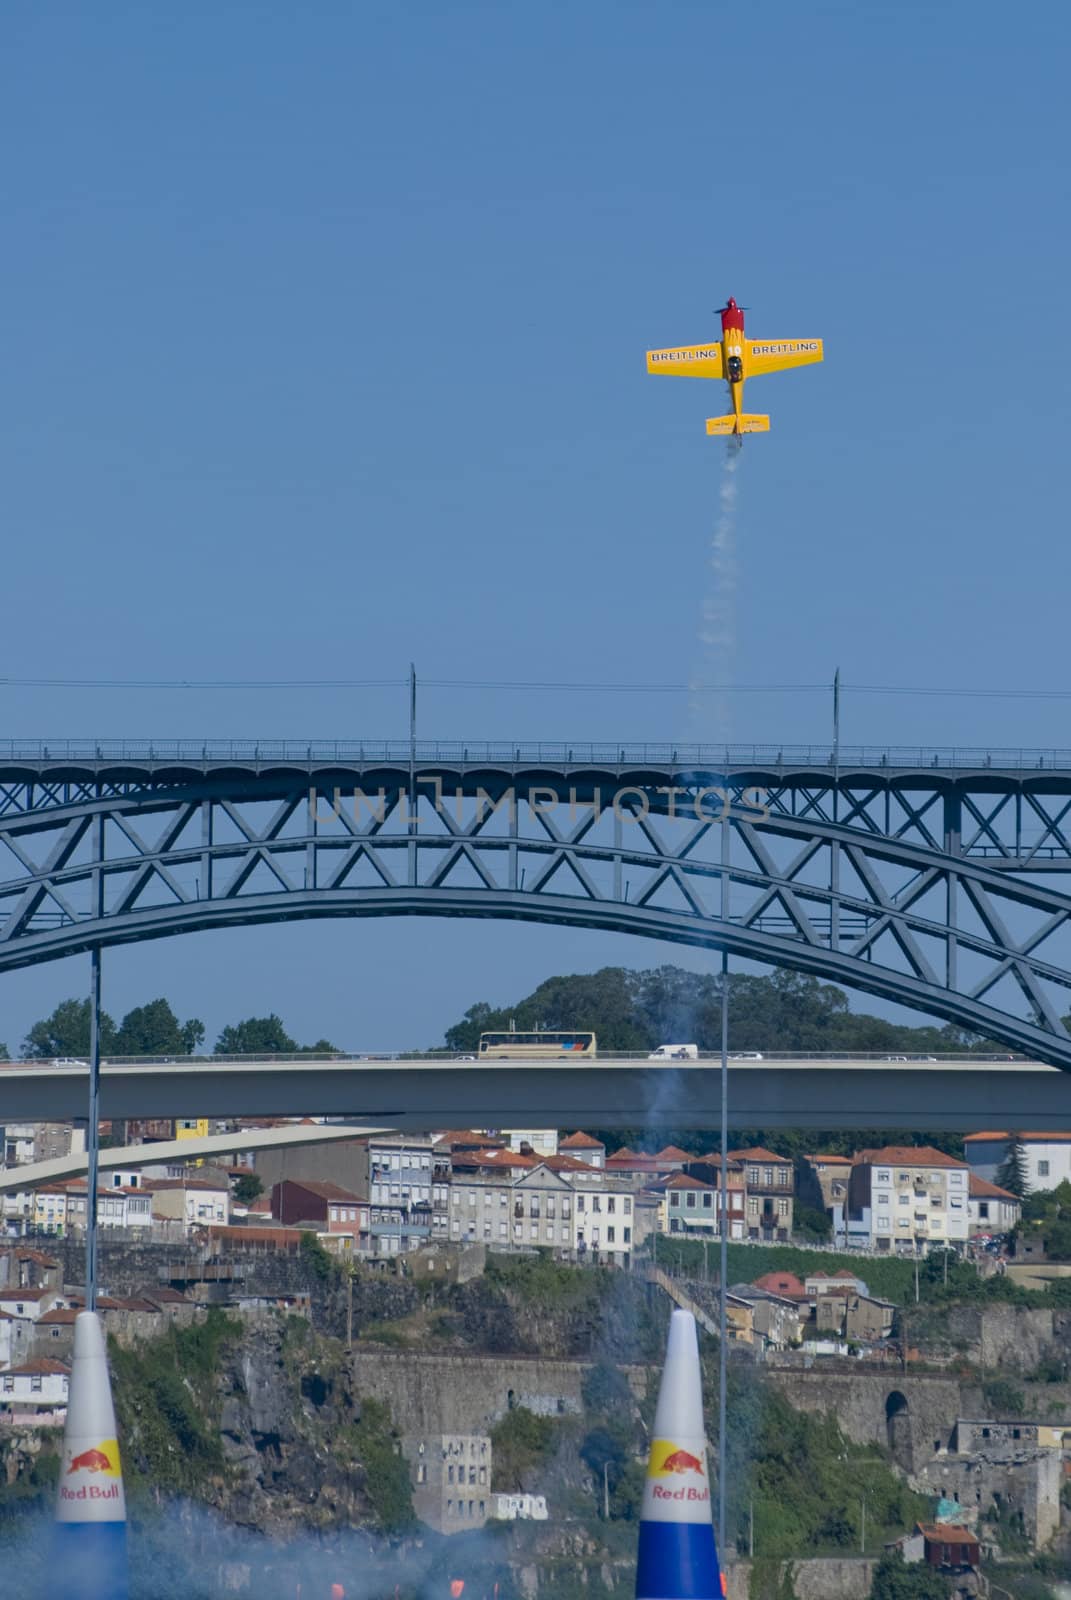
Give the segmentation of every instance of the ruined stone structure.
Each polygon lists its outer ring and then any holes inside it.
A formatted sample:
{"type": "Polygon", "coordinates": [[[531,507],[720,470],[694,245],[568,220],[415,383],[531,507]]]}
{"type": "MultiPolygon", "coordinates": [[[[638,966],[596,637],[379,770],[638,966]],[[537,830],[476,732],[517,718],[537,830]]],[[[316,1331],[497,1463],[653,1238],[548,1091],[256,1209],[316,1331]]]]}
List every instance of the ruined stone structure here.
{"type": "Polygon", "coordinates": [[[401,1442],[412,1478],[414,1511],[421,1520],[441,1533],[450,1534],[468,1531],[483,1526],[493,1512],[491,1489],[492,1463],[492,1443],[487,1434],[437,1434],[429,1437],[405,1436],[401,1442]]]}
{"type": "Polygon", "coordinates": [[[1012,1441],[994,1440],[991,1448],[968,1455],[949,1455],[929,1461],[916,1479],[918,1486],[957,1500],[967,1511],[976,1508],[981,1519],[994,1520],[1003,1512],[1017,1522],[1033,1549],[1043,1549],[1058,1531],[1060,1516],[1060,1493],[1063,1480],[1063,1464],[1061,1451],[1012,1441]]]}
{"type": "Polygon", "coordinates": [[[882,1445],[890,1450],[896,1463],[906,1471],[918,1471],[935,1455],[950,1448],[958,1417],[978,1408],[972,1390],[961,1391],[959,1380],[942,1376],[901,1374],[895,1370],[832,1372],[795,1368],[771,1368],[769,1375],[792,1405],[805,1412],[834,1415],[847,1437],[858,1443],[882,1445]]]}
{"type": "MultiPolygon", "coordinates": [[[[437,1435],[481,1435],[517,1405],[547,1417],[582,1413],[582,1385],[592,1363],[518,1357],[497,1358],[468,1355],[427,1355],[358,1349],[352,1353],[352,1384],[357,1395],[376,1399],[389,1406],[394,1425],[402,1437],[426,1441],[437,1435]]],[[[645,1367],[627,1367],[623,1369],[637,1399],[645,1396],[648,1373],[645,1367]]]]}

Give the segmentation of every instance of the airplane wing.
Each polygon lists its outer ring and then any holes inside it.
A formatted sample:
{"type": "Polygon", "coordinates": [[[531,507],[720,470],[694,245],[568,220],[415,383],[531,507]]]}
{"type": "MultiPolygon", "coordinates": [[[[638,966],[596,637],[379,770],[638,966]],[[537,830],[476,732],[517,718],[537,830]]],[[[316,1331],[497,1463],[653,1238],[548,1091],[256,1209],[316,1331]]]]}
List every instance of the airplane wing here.
{"type": "Polygon", "coordinates": [[[756,376],[823,361],[823,341],[819,339],[805,339],[759,340],[749,340],[749,351],[745,369],[745,376],[756,376]]]}
{"type": "Polygon", "coordinates": [[[720,343],[706,344],[647,351],[647,373],[660,373],[718,379],[724,378],[723,351],[720,343]]]}

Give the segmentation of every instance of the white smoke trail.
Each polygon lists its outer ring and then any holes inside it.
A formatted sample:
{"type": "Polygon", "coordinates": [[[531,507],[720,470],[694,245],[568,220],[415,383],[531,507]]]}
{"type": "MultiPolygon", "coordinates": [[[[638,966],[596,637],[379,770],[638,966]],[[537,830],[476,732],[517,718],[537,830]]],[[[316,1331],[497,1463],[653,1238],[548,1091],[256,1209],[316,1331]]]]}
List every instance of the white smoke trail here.
{"type": "MultiPolygon", "coordinates": [[[[718,509],[708,562],[710,578],[703,604],[699,636],[702,660],[693,681],[727,684],[731,681],[735,665],[737,574],[736,523],[738,486],[736,478],[740,457],[738,440],[729,438],[718,494],[718,509]]],[[[731,730],[731,715],[728,695],[722,692],[711,698],[693,690],[690,709],[700,740],[727,741],[731,730]]]]}

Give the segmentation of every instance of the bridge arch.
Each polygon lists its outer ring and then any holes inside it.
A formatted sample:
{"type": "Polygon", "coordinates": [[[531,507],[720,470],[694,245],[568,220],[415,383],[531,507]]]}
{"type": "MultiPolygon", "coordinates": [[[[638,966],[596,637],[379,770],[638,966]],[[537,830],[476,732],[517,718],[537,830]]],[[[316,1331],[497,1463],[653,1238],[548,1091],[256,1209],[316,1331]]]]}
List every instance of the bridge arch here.
{"type": "Polygon", "coordinates": [[[305,918],[414,915],[511,919],[593,928],[719,950],[802,971],[929,1012],[1070,1069],[1071,898],[1057,874],[1071,867],[1061,814],[1071,807],[1071,771],[1017,777],[942,772],[899,775],[746,766],[735,770],[623,758],[618,762],[489,759],[400,763],[385,752],[365,761],[209,760],[200,761],[0,760],[0,972],[91,948],[208,929],[305,918]],[[1027,838],[1024,809],[1037,819],[1027,838]]]}

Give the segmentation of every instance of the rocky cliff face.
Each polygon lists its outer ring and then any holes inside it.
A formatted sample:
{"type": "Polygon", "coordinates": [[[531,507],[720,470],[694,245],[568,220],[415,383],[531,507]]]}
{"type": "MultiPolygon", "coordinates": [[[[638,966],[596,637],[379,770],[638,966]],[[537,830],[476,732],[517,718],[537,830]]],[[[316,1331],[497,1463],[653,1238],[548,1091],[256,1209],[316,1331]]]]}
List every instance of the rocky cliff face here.
{"type": "Polygon", "coordinates": [[[235,1328],[217,1319],[214,1339],[207,1343],[203,1328],[179,1332],[138,1352],[119,1352],[115,1360],[115,1389],[132,1496],[167,1491],[196,1499],[234,1524],[278,1535],[292,1529],[355,1527],[391,1532],[404,1528],[411,1516],[407,1467],[398,1454],[387,1407],[356,1397],[343,1347],[317,1335],[300,1319],[266,1315],[235,1328]]]}

